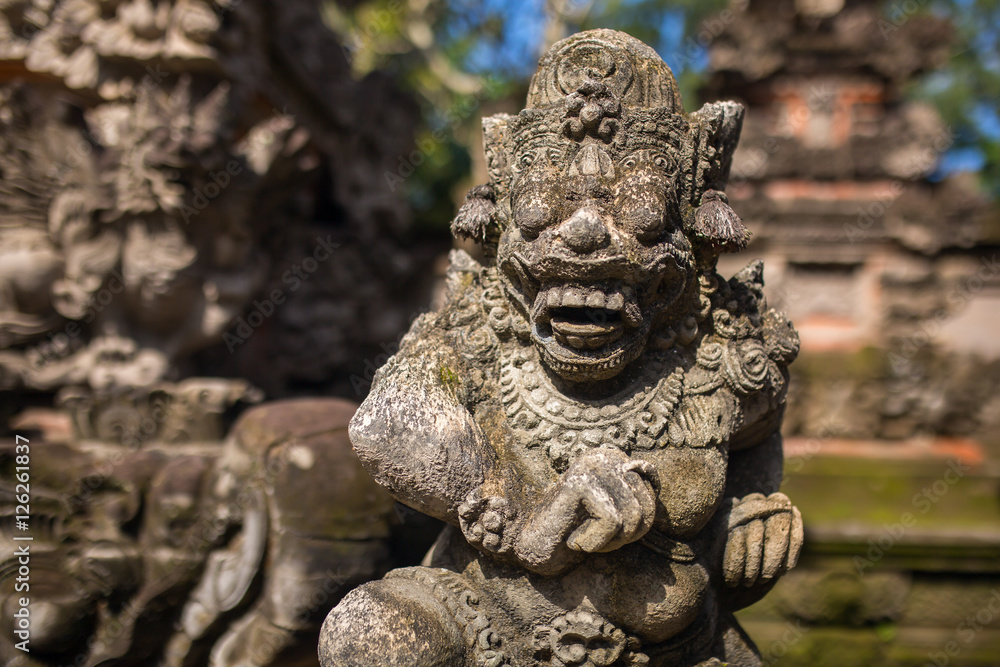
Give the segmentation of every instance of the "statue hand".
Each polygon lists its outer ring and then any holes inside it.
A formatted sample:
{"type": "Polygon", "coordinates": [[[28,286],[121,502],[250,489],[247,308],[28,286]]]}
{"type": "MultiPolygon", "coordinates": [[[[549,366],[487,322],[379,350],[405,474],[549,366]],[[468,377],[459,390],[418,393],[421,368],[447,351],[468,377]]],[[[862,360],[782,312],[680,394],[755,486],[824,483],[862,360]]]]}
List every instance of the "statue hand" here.
{"type": "Polygon", "coordinates": [[[803,542],[803,526],[801,514],[784,494],[776,493],[766,497],[758,492],[735,500],[728,516],[728,537],[725,551],[723,569],[727,585],[731,587],[741,586],[746,587],[769,583],[793,567],[797,562],[803,542]]]}
{"type": "Polygon", "coordinates": [[[585,453],[568,468],[519,537],[518,551],[535,555],[532,560],[543,562],[557,557],[560,548],[589,553],[601,553],[611,551],[641,538],[652,526],[656,511],[655,472],[649,462],[632,459],[618,449],[600,448],[585,453]]]}

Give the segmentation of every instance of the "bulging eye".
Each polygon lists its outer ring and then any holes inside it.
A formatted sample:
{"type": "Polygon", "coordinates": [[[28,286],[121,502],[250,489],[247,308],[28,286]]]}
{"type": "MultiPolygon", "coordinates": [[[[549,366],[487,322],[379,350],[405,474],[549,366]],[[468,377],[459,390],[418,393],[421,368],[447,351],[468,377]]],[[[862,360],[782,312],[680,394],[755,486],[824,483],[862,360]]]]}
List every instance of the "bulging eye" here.
{"type": "Polygon", "coordinates": [[[627,219],[639,240],[645,242],[652,242],[659,238],[665,227],[666,211],[662,201],[640,204],[626,214],[627,219]]]}
{"type": "Polygon", "coordinates": [[[526,152],[519,157],[517,161],[518,168],[524,169],[528,168],[534,163],[535,157],[534,152],[526,152]]]}
{"type": "Polygon", "coordinates": [[[628,169],[632,169],[636,166],[637,162],[636,157],[631,156],[624,159],[622,163],[623,168],[628,169]]]}
{"type": "Polygon", "coordinates": [[[653,163],[656,167],[666,171],[672,171],[673,167],[672,160],[668,157],[662,154],[656,154],[653,159],[653,163]]]}
{"type": "Polygon", "coordinates": [[[523,236],[528,240],[532,240],[538,236],[549,224],[551,217],[550,207],[545,203],[537,201],[533,201],[516,207],[514,214],[515,221],[523,236]]]}

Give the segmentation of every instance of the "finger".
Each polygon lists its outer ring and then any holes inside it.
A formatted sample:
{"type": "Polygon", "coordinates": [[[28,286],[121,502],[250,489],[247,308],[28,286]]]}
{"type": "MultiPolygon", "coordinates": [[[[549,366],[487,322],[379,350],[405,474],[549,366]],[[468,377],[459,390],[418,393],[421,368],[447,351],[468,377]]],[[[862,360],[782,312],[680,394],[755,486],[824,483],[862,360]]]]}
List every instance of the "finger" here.
{"type": "Polygon", "coordinates": [[[639,504],[641,516],[640,521],[640,527],[641,533],[638,537],[645,534],[651,528],[656,515],[657,505],[657,498],[655,493],[648,483],[643,479],[634,474],[626,475],[626,480],[633,492],[635,498],[639,504]]]}
{"type": "Polygon", "coordinates": [[[772,508],[772,504],[767,501],[763,494],[758,493],[754,493],[740,499],[733,507],[730,512],[728,523],[729,527],[733,528],[739,525],[743,525],[748,524],[752,521],[766,517],[770,512],[772,508]]]}
{"type": "Polygon", "coordinates": [[[566,543],[569,548],[578,551],[590,553],[596,552],[609,543],[620,530],[620,523],[608,517],[593,517],[586,520],[568,536],[566,543]]]}
{"type": "Polygon", "coordinates": [[[637,499],[631,497],[624,500],[619,510],[620,530],[604,545],[599,547],[594,551],[603,552],[609,552],[634,541],[643,535],[645,531],[640,532],[640,526],[643,518],[642,508],[637,499]]]}
{"type": "Polygon", "coordinates": [[[768,500],[775,504],[791,508],[792,504],[789,498],[783,493],[779,492],[775,492],[766,497],[768,500]]]}
{"type": "Polygon", "coordinates": [[[766,522],[765,527],[764,558],[761,573],[761,580],[769,581],[778,575],[784,568],[788,551],[792,520],[792,514],[787,511],[771,516],[766,522]]]}
{"type": "Polygon", "coordinates": [[[643,459],[632,459],[622,467],[627,472],[635,472],[647,482],[655,488],[659,488],[659,476],[655,466],[650,462],[643,459]]]}
{"type": "Polygon", "coordinates": [[[620,505],[621,529],[620,541],[624,543],[630,542],[638,530],[643,518],[643,509],[635,495],[632,494],[620,505]]]}
{"type": "Polygon", "coordinates": [[[533,531],[545,536],[545,541],[561,542],[572,529],[578,515],[578,509],[582,503],[581,492],[573,485],[565,485],[548,506],[538,513],[537,519],[531,522],[533,531]]]}
{"type": "Polygon", "coordinates": [[[797,564],[804,542],[804,529],[801,514],[797,507],[791,507],[792,517],[789,541],[789,553],[787,559],[787,569],[791,569],[797,564]]]}
{"type": "Polygon", "coordinates": [[[740,526],[730,532],[726,547],[723,569],[726,583],[731,587],[736,587],[742,582],[746,555],[746,548],[745,527],[740,526]]]}
{"type": "Polygon", "coordinates": [[[594,552],[607,544],[621,530],[621,516],[616,503],[605,489],[592,487],[586,489],[580,499],[580,505],[588,516],[570,535],[567,539],[567,545],[572,549],[588,552],[594,552]]]}
{"type": "Polygon", "coordinates": [[[742,584],[747,587],[755,585],[760,575],[764,545],[764,522],[759,520],[749,523],[746,527],[746,555],[745,576],[742,584]]]}

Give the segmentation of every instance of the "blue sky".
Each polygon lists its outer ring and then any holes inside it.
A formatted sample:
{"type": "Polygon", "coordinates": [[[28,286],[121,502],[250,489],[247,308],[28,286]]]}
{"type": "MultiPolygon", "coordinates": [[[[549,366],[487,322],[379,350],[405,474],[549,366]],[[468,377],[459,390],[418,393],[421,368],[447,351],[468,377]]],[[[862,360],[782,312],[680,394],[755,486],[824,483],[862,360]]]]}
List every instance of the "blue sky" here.
{"type": "MultiPolygon", "coordinates": [[[[544,0],[453,0],[450,4],[453,19],[443,28],[446,41],[473,35],[472,47],[465,64],[468,70],[475,73],[499,73],[511,79],[527,80],[535,69],[546,23],[544,0]],[[497,29],[487,34],[471,32],[488,21],[490,16],[498,19],[492,23],[497,29]]],[[[692,59],[676,56],[683,53],[690,35],[685,32],[685,15],[683,9],[669,9],[669,2],[664,2],[664,9],[655,11],[660,17],[656,32],[660,35],[658,43],[652,44],[679,77],[686,68],[704,72],[708,65],[707,51],[699,50],[692,59]]],[[[979,171],[985,163],[983,154],[977,149],[956,147],[944,155],[936,175],[941,176],[958,171],[979,171]]],[[[1000,56],[995,44],[1000,37],[1000,26],[978,26],[973,46],[988,67],[1000,72],[1000,56]]],[[[972,115],[979,131],[988,138],[1000,139],[1000,118],[996,102],[979,104],[972,115]]],[[[940,73],[930,79],[946,84],[948,73],[940,73]]],[[[591,0],[567,0],[568,4],[586,5],[591,0]]],[[[634,0],[624,0],[623,7],[635,7],[634,0]]],[[[961,4],[970,5],[976,0],[957,0],[961,4]]],[[[605,0],[596,0],[599,6],[605,0]]]]}

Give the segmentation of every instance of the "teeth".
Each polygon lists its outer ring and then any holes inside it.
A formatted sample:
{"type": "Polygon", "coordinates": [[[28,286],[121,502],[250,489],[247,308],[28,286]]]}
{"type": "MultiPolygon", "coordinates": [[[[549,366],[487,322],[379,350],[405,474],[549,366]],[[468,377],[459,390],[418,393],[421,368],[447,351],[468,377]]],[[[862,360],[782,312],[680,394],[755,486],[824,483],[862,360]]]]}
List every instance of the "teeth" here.
{"type": "Polygon", "coordinates": [[[562,306],[567,307],[584,307],[585,303],[585,298],[583,290],[576,288],[568,288],[564,294],[562,301],[562,306]]]}
{"type": "Polygon", "coordinates": [[[536,301],[543,303],[550,309],[562,307],[567,307],[621,310],[626,301],[630,300],[629,291],[619,291],[609,294],[600,288],[573,286],[556,286],[548,289],[541,293],[536,301]]]}
{"type": "Polygon", "coordinates": [[[597,349],[617,340],[625,333],[623,328],[638,328],[643,322],[642,312],[635,298],[635,290],[628,286],[623,286],[610,293],[596,286],[560,285],[543,290],[537,297],[532,312],[533,321],[543,324],[549,324],[556,339],[561,345],[581,350],[597,349]],[[563,318],[551,319],[558,308],[590,308],[596,311],[592,320],[586,323],[563,318]],[[601,309],[621,312],[621,320],[605,320],[600,317],[601,309]]]}

